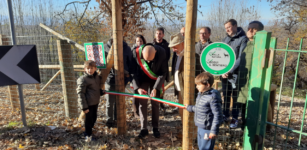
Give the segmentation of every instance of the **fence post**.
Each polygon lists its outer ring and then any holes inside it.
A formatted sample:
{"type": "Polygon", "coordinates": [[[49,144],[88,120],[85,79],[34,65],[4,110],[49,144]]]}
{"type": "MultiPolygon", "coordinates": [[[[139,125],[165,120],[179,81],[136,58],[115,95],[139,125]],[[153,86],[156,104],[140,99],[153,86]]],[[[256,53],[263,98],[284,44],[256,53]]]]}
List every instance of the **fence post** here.
{"type": "MultiPolygon", "coordinates": [[[[17,85],[12,85],[8,86],[8,99],[10,100],[11,104],[12,110],[17,110],[15,109],[20,108],[19,96],[18,92],[17,85]]],[[[9,45],[9,40],[5,35],[1,35],[0,33],[0,45],[9,45]]]]}
{"type": "Polygon", "coordinates": [[[66,118],[67,117],[72,118],[74,118],[78,116],[78,110],[76,88],[76,80],[75,78],[72,57],[71,45],[66,42],[68,41],[64,40],[57,40],[57,45],[61,75],[62,85],[64,101],[66,118]]]}
{"type": "MultiPolygon", "coordinates": [[[[276,47],[277,42],[275,37],[271,37],[273,38],[270,38],[269,46],[270,50],[267,50],[267,59],[265,67],[266,71],[265,77],[263,95],[260,95],[263,97],[260,97],[260,102],[259,115],[260,113],[262,117],[258,120],[260,120],[260,124],[257,129],[257,134],[258,134],[264,138],[265,137],[266,125],[267,118],[268,114],[268,108],[269,106],[272,108],[270,104],[270,99],[271,89],[272,85],[271,85],[273,69],[274,69],[275,52],[274,50],[276,47]]],[[[257,148],[261,149],[264,147],[259,147],[257,148]]],[[[263,146],[263,141],[259,141],[262,142],[261,146],[262,144],[263,146]]],[[[275,110],[272,110],[272,114],[273,112],[275,110]]]]}
{"type": "Polygon", "coordinates": [[[259,31],[254,38],[254,47],[252,60],[252,64],[249,83],[248,97],[247,101],[246,112],[246,117],[244,134],[244,138],[243,149],[262,149],[263,143],[264,135],[259,133],[263,130],[265,130],[265,125],[267,123],[262,121],[268,117],[262,113],[267,110],[268,99],[263,98],[270,95],[270,91],[266,88],[270,88],[271,83],[266,83],[266,74],[268,61],[269,51],[268,49],[269,47],[271,36],[271,32],[263,31],[259,31]]]}
{"type": "MultiPolygon", "coordinates": [[[[184,52],[184,85],[184,104],[193,105],[195,104],[195,81],[194,83],[195,77],[195,38],[196,30],[197,12],[197,8],[198,0],[187,0],[186,17],[185,31],[184,52]]],[[[183,128],[182,145],[182,149],[187,150],[191,150],[193,145],[193,141],[195,132],[194,118],[194,114],[189,112],[185,110],[183,113],[183,128]]]]}
{"type": "MultiPolygon", "coordinates": [[[[123,44],[122,23],[122,10],[121,8],[122,0],[112,0],[112,18],[113,32],[114,44],[113,42],[114,50],[114,59],[115,77],[115,81],[116,85],[115,90],[119,92],[125,92],[124,79],[124,72],[123,51],[123,44]]],[[[125,97],[121,96],[116,96],[117,117],[117,121],[118,135],[122,135],[126,133],[126,106],[125,97]]]]}
{"type": "Polygon", "coordinates": [[[40,91],[40,84],[35,84],[35,89],[38,91],[40,91]]]}

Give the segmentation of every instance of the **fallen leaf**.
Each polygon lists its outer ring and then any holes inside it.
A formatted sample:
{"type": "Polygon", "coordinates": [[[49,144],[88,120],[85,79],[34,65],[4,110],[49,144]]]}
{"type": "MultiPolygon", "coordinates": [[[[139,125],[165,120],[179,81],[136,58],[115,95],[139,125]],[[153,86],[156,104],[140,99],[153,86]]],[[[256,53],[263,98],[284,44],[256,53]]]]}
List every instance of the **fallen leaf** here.
{"type": "Polygon", "coordinates": [[[126,144],[124,144],[123,147],[124,150],[128,150],[129,148],[130,147],[126,144]]]}
{"type": "Polygon", "coordinates": [[[22,143],[21,145],[20,143],[18,148],[23,149],[24,147],[23,145],[22,147],[22,143]]]}
{"type": "Polygon", "coordinates": [[[132,145],[135,141],[135,138],[130,138],[130,142],[132,145]]]}

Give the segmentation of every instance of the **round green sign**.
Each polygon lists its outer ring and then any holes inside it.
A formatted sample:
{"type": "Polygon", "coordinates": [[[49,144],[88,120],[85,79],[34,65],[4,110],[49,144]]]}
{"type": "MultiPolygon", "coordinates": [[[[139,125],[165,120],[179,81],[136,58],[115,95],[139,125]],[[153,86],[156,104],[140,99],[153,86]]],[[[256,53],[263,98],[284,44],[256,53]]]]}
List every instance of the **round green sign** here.
{"type": "Polygon", "coordinates": [[[201,64],[204,70],[212,74],[213,75],[222,75],[229,72],[234,66],[236,60],[236,56],[233,49],[227,44],[218,42],[216,42],[209,45],[205,48],[201,54],[200,59],[201,64]]]}

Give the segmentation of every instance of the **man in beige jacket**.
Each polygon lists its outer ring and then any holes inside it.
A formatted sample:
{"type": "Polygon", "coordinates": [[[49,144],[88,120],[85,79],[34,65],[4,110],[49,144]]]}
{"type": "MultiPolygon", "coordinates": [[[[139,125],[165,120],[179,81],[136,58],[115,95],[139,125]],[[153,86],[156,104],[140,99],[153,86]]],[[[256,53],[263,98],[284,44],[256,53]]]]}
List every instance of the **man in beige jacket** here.
{"type": "MultiPolygon", "coordinates": [[[[184,79],[184,38],[181,33],[178,33],[171,36],[169,47],[173,50],[172,68],[172,72],[171,72],[174,79],[175,89],[174,88],[175,94],[178,97],[179,103],[183,104],[184,84],[183,77],[184,79]]],[[[183,110],[181,109],[179,109],[179,113],[182,119],[183,114],[183,110]]]]}

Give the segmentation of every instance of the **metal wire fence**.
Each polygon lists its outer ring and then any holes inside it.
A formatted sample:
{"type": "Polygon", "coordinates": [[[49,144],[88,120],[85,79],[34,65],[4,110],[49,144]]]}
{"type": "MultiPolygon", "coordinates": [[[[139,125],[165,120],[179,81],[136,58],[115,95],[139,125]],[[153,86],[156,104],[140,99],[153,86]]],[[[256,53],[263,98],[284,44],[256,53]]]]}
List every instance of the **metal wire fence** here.
{"type": "MultiPolygon", "coordinates": [[[[43,126],[55,126],[59,128],[64,128],[68,131],[74,131],[80,133],[84,130],[77,119],[81,111],[76,106],[76,79],[83,74],[83,62],[85,61],[84,52],[77,48],[66,42],[62,42],[60,46],[57,42],[58,37],[50,34],[51,35],[23,36],[17,36],[17,45],[36,45],[40,70],[41,84],[33,85],[24,85],[24,96],[26,111],[27,121],[30,126],[38,125],[43,126]],[[62,75],[60,68],[60,59],[61,55],[66,63],[72,63],[73,68],[71,67],[66,68],[74,72],[71,74],[62,75]],[[68,94],[73,93],[68,100],[69,104],[75,106],[70,108],[73,113],[70,120],[67,116],[67,112],[65,112],[65,92],[68,94]],[[59,46],[62,50],[62,54],[59,55],[59,46]]],[[[178,110],[172,107],[166,106],[165,111],[160,111],[160,124],[162,133],[171,137],[165,145],[171,145],[174,147],[180,147],[182,134],[181,118],[179,117],[178,110]]],[[[6,106],[6,110],[10,111],[13,105],[16,109],[10,115],[9,119],[4,117],[1,123],[4,127],[12,127],[21,125],[20,115],[18,114],[19,106],[19,98],[16,86],[0,87],[1,93],[0,97],[3,106],[6,106]]],[[[97,136],[105,139],[105,143],[106,143],[113,138],[106,136],[102,136],[106,130],[106,104],[105,99],[103,96],[99,105],[97,125],[95,132],[97,136]]],[[[232,137],[236,137],[236,143],[243,143],[239,131],[234,132],[225,125],[221,127],[221,130],[217,145],[224,145],[228,143],[233,143],[232,137]]],[[[127,107],[128,134],[135,136],[138,132],[139,123],[133,116],[132,101],[131,97],[126,100],[127,107]]],[[[178,102],[178,98],[174,97],[174,88],[172,85],[165,93],[164,98],[171,101],[178,102]]],[[[2,45],[9,45],[11,41],[9,36],[2,35],[2,45]]],[[[134,91],[128,85],[126,88],[126,92],[130,92],[134,91]]],[[[57,145],[61,145],[61,141],[56,141],[54,142],[48,142],[57,145]]],[[[99,40],[105,43],[109,39],[104,38],[99,40]]],[[[93,41],[93,39],[83,39],[83,41],[93,41]]],[[[169,62],[169,67],[171,67],[172,55],[169,62]]],[[[149,104],[148,110],[150,114],[151,108],[149,104]]],[[[111,130],[108,134],[115,134],[111,130]]],[[[155,145],[156,143],[149,142],[149,144],[155,145]]],[[[197,130],[194,130],[194,134],[196,135],[197,130]]],[[[195,148],[198,143],[194,143],[195,148]]],[[[24,137],[28,139],[32,137],[24,137]]],[[[196,136],[192,139],[195,140],[196,136]]],[[[197,70],[200,72],[203,70],[197,70]]]]}
{"type": "MultiPolygon", "coordinates": [[[[73,67],[67,68],[74,73],[64,75],[60,72],[59,46],[57,42],[58,37],[53,35],[40,35],[36,36],[17,36],[17,45],[36,45],[40,69],[41,84],[37,85],[24,85],[24,96],[28,126],[34,126],[45,131],[50,129],[41,128],[46,126],[57,127],[54,131],[58,133],[62,136],[68,136],[70,140],[75,141],[71,143],[68,139],[55,138],[50,135],[46,135],[42,138],[35,133],[27,135],[23,135],[23,138],[34,142],[39,146],[61,146],[68,144],[75,148],[84,146],[84,143],[77,140],[81,138],[80,134],[85,130],[77,118],[81,111],[76,105],[77,100],[76,89],[76,79],[83,74],[83,62],[85,61],[84,52],[68,43],[62,43],[63,61],[69,61],[73,67]],[[73,97],[69,99],[74,107],[68,108],[73,110],[72,118],[68,118],[65,109],[65,96],[64,91],[73,97]],[[69,60],[64,60],[67,58],[65,52],[70,54],[69,60]],[[63,86],[63,80],[68,81],[63,86]],[[66,131],[61,134],[62,130],[66,131]]],[[[116,134],[116,129],[110,129],[106,127],[106,105],[105,97],[101,97],[101,101],[99,105],[97,122],[94,128],[94,134],[103,141],[97,145],[99,146],[118,147],[122,148],[126,146],[137,149],[141,147],[146,148],[151,147],[155,148],[164,147],[181,147],[182,129],[181,119],[177,109],[167,106],[165,111],[160,110],[160,131],[163,137],[156,141],[151,137],[145,141],[136,141],[134,138],[139,132],[140,123],[133,113],[133,98],[126,98],[127,131],[127,135],[121,138],[122,142],[118,141],[116,134]]],[[[243,141],[243,129],[239,127],[243,122],[244,114],[246,107],[244,104],[235,106],[233,100],[237,96],[233,94],[230,98],[226,99],[222,96],[224,113],[229,106],[229,111],[238,111],[239,128],[233,129],[229,129],[229,122],[222,125],[217,139],[215,148],[234,149],[242,149],[243,141]]],[[[6,115],[1,115],[0,123],[2,132],[14,128],[21,125],[21,116],[19,113],[19,99],[16,87],[12,86],[8,87],[0,87],[0,99],[2,106],[1,113],[12,112],[6,115]]],[[[284,90],[279,103],[275,102],[275,97],[272,98],[273,121],[276,122],[276,114],[279,110],[279,118],[290,113],[287,111],[290,106],[290,100],[284,90]]],[[[296,122],[300,122],[302,115],[303,100],[294,99],[295,102],[292,107],[298,108],[291,111],[296,115],[291,118],[294,123],[289,126],[296,130],[301,130],[306,132],[306,127],[297,126],[296,122]]],[[[172,85],[165,93],[164,98],[171,101],[178,102],[178,98],[174,96],[174,88],[172,85]]],[[[266,147],[270,147],[275,143],[270,142],[276,133],[271,132],[270,127],[264,143],[266,147]]],[[[284,141],[285,131],[277,129],[277,150],[280,146],[278,142],[282,143],[284,141]]],[[[293,135],[291,132],[287,144],[294,146],[299,137],[293,135]]],[[[213,87],[223,93],[222,85],[218,76],[213,87]]],[[[2,35],[2,45],[10,45],[10,37],[2,35]]],[[[281,120],[276,124],[286,124],[290,119],[281,120]]],[[[129,85],[126,85],[126,92],[133,92],[129,85]]],[[[301,138],[302,143],[307,140],[303,134],[301,138]]],[[[24,145],[29,145],[26,140],[19,142],[24,145]]],[[[101,38],[98,40],[106,43],[107,38],[101,38]]],[[[13,139],[14,135],[8,135],[6,139],[13,139]]],[[[148,113],[151,114],[151,104],[148,107],[148,113]]],[[[82,40],[92,42],[91,38],[82,40]]],[[[171,67],[172,55],[168,66],[171,67]]],[[[234,91],[226,88],[227,92],[234,91]]],[[[197,148],[196,141],[193,148],[197,148]]],[[[195,70],[200,73],[203,70],[195,70]]],[[[279,84],[275,88],[279,90],[279,84]]],[[[230,83],[226,82],[227,88],[230,83]]],[[[149,123],[152,118],[148,117],[149,123]]],[[[196,135],[197,130],[192,133],[196,135]]],[[[128,43],[131,47],[133,43],[128,43]]],[[[271,94],[275,95],[274,90],[271,94]]],[[[149,126],[149,129],[153,128],[149,126]]]]}

